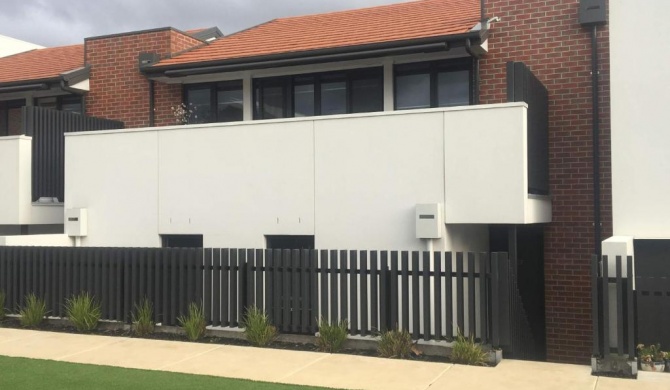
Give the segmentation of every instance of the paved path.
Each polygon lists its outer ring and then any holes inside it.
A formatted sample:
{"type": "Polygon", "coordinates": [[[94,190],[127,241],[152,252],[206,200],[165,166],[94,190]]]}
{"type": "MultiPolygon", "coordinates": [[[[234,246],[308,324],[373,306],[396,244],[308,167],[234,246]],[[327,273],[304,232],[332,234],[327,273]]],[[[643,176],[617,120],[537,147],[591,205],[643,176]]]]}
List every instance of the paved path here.
{"type": "Polygon", "coordinates": [[[614,390],[623,389],[670,390],[670,374],[642,373],[637,381],[590,376],[590,367],[584,366],[505,360],[495,368],[475,367],[449,364],[394,360],[357,356],[218,345],[44,332],[0,328],[0,355],[144,369],[208,375],[292,384],[310,385],[349,389],[508,389],[512,390],[537,389],[614,390]]]}

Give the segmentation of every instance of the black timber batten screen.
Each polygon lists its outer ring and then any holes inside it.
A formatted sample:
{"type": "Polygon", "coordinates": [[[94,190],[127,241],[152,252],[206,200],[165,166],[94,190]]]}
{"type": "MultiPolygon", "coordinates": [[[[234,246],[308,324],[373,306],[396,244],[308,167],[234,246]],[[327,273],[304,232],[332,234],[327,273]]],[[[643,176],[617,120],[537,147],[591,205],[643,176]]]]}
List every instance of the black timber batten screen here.
{"type": "Polygon", "coordinates": [[[54,110],[41,107],[27,106],[22,108],[22,134],[32,137],[32,200],[36,201],[42,197],[58,198],[61,203],[64,199],[64,165],[65,161],[64,148],[64,134],[74,132],[123,129],[123,122],[87,116],[79,114],[54,110]]]}
{"type": "Polygon", "coordinates": [[[546,88],[530,70],[526,65],[520,62],[507,62],[507,96],[508,102],[524,102],[528,104],[527,152],[528,156],[528,190],[530,194],[549,195],[549,166],[548,151],[549,147],[548,136],[548,92],[546,88]]]}

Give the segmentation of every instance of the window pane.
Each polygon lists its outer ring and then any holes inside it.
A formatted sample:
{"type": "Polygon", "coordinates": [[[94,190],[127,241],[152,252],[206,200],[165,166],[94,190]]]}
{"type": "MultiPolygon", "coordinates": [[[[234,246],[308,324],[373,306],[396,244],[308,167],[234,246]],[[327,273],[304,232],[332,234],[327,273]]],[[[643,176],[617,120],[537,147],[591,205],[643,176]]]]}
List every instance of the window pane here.
{"type": "Polygon", "coordinates": [[[352,88],[352,113],[357,113],[381,111],[383,110],[383,80],[379,78],[374,78],[372,79],[366,79],[352,80],[351,86],[352,88]]]}
{"type": "Polygon", "coordinates": [[[45,97],[43,98],[38,98],[36,102],[36,105],[40,107],[51,109],[57,109],[57,98],[55,97],[45,97]]]}
{"type": "Polygon", "coordinates": [[[204,89],[191,89],[187,90],[186,99],[186,112],[180,112],[180,107],[175,107],[173,111],[177,123],[187,123],[191,124],[198,123],[206,123],[210,122],[212,117],[211,96],[211,90],[208,88],[204,89]]]}
{"type": "Polygon", "coordinates": [[[314,84],[308,84],[306,85],[298,85],[294,86],[294,116],[296,117],[315,116],[314,84]]]}
{"type": "Polygon", "coordinates": [[[63,97],[61,103],[61,111],[74,113],[78,114],[82,114],[83,110],[81,101],[81,97],[63,97]]]}
{"type": "Polygon", "coordinates": [[[230,122],[243,120],[243,93],[241,88],[239,89],[235,89],[221,90],[217,92],[218,111],[217,116],[217,122],[230,122]]]}
{"type": "Polygon", "coordinates": [[[470,105],[470,94],[469,71],[455,71],[453,72],[447,72],[439,73],[437,83],[438,81],[438,106],[443,107],[466,105],[470,105]]]}
{"type": "Polygon", "coordinates": [[[415,75],[406,75],[396,77],[396,108],[399,110],[407,109],[430,108],[430,74],[417,74],[415,75]]]}
{"type": "Polygon", "coordinates": [[[321,84],[321,115],[346,114],[346,82],[342,81],[340,82],[330,82],[321,84]]]}
{"type": "Polygon", "coordinates": [[[263,106],[261,115],[262,119],[284,118],[284,88],[280,86],[275,86],[271,87],[265,87],[260,90],[263,96],[263,106]]]}

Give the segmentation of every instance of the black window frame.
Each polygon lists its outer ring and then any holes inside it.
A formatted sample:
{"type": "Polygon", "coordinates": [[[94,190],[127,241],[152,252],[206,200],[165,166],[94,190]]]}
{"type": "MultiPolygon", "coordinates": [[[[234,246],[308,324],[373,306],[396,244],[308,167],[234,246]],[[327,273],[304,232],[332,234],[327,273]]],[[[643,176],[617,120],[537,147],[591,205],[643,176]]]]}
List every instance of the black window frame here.
{"type": "Polygon", "coordinates": [[[265,87],[281,86],[283,90],[284,105],[282,118],[295,118],[295,102],[294,85],[314,84],[314,116],[325,116],[322,112],[322,84],[339,80],[346,82],[346,91],[345,114],[353,114],[352,82],[357,80],[374,78],[379,80],[381,87],[379,94],[380,107],[378,111],[366,111],[370,112],[380,112],[384,110],[384,75],[383,66],[358,69],[280,76],[253,79],[253,120],[279,119],[277,118],[265,118],[263,108],[263,94],[259,92],[265,87]]]}
{"type": "Polygon", "coordinates": [[[239,120],[228,120],[224,121],[219,118],[218,101],[218,92],[223,91],[240,90],[244,95],[243,88],[243,80],[239,80],[233,80],[216,82],[192,84],[184,85],[182,92],[182,101],[188,108],[188,94],[190,90],[209,90],[210,100],[210,119],[205,122],[197,122],[193,121],[189,118],[188,124],[205,123],[226,123],[239,122],[244,120],[244,112],[239,120]]]}
{"type": "Polygon", "coordinates": [[[35,98],[34,102],[36,106],[41,106],[40,99],[46,99],[55,98],[56,105],[55,109],[59,111],[63,111],[63,106],[69,104],[75,104],[79,105],[79,112],[75,111],[68,110],[68,112],[84,115],[84,110],[83,97],[80,95],[60,95],[58,96],[49,96],[39,97],[35,98]]]}
{"type": "Polygon", "coordinates": [[[399,76],[404,76],[425,74],[429,74],[430,94],[430,108],[434,108],[443,107],[438,104],[439,100],[438,83],[438,74],[445,72],[449,72],[468,71],[468,79],[469,83],[468,90],[468,105],[475,105],[474,96],[474,62],[471,57],[463,57],[461,58],[443,60],[406,63],[394,65],[393,78],[394,111],[398,111],[411,110],[404,108],[398,108],[398,95],[397,80],[399,76]]]}

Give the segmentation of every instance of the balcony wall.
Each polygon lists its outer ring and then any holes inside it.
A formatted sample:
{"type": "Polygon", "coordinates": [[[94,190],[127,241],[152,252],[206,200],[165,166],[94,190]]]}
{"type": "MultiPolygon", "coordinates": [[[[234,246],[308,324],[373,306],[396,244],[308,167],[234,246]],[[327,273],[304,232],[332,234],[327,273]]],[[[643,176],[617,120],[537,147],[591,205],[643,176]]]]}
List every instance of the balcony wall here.
{"type": "Polygon", "coordinates": [[[22,225],[30,223],[31,211],[31,153],[32,142],[30,137],[22,136],[11,136],[7,137],[0,137],[0,225],[22,225]]]}
{"type": "Polygon", "coordinates": [[[414,210],[417,203],[442,203],[449,234],[438,241],[436,249],[459,250],[459,246],[475,250],[487,250],[487,224],[548,222],[550,210],[549,200],[529,198],[526,147],[526,103],[510,104],[224,124],[217,124],[66,134],[65,191],[66,208],[88,208],[90,234],[82,243],[89,246],[160,246],[159,234],[203,234],[205,246],[264,247],[264,235],[314,235],[317,248],[354,248],[424,249],[426,243],[415,237],[414,210]]]}

